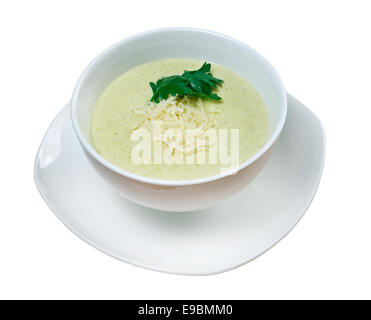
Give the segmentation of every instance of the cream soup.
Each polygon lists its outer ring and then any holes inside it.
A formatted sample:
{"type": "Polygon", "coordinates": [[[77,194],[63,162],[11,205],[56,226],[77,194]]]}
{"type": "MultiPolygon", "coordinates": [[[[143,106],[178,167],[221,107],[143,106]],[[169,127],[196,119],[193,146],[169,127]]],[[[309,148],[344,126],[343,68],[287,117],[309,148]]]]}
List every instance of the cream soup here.
{"type": "MultiPolygon", "coordinates": [[[[182,180],[195,179],[219,174],[224,168],[229,166],[224,163],[211,163],[207,148],[199,148],[194,150],[196,160],[200,151],[206,151],[206,160],[204,164],[196,162],[190,165],[185,158],[187,154],[183,154],[185,161],[171,164],[163,162],[157,164],[153,161],[154,147],[155,143],[151,144],[151,162],[138,164],[133,159],[133,148],[138,145],[139,141],[132,141],[133,132],[139,128],[145,128],[150,129],[152,124],[149,114],[154,115],[157,109],[163,109],[174,118],[172,122],[167,118],[164,129],[171,127],[184,128],[185,120],[190,128],[199,129],[227,129],[228,145],[228,152],[231,152],[231,129],[238,130],[238,141],[239,163],[246,161],[258,151],[266,142],[268,127],[268,115],[263,101],[254,87],[239,75],[219,65],[211,63],[211,72],[213,76],[224,81],[215,91],[223,100],[219,101],[197,98],[192,98],[189,107],[187,98],[181,99],[172,97],[157,104],[147,105],[153,94],[149,82],[154,82],[163,77],[180,74],[185,70],[197,70],[204,62],[200,60],[175,58],[146,63],[135,67],[124,73],[113,81],[106,87],[97,100],[91,119],[91,137],[94,148],[104,158],[119,167],[142,176],[167,180],[182,180]]],[[[185,136],[181,144],[185,145],[185,136]]],[[[179,151],[174,149],[172,153],[179,151]]]]}

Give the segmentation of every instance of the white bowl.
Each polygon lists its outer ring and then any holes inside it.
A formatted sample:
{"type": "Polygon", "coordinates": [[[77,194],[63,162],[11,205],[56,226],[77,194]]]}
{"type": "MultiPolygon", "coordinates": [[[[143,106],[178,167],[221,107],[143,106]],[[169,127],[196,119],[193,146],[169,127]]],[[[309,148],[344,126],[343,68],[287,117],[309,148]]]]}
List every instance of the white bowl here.
{"type": "Polygon", "coordinates": [[[100,54],[89,64],[82,74],[75,87],[71,102],[71,116],[74,129],[87,158],[104,180],[123,196],[136,203],[156,209],[170,211],[189,211],[207,208],[215,205],[243,189],[260,171],[268,160],[272,146],[279,136],[286,120],[287,106],[287,96],[282,82],[278,74],[269,62],[252,48],[232,38],[214,32],[190,28],[165,28],[141,33],[122,40],[100,54]],[[252,157],[240,165],[237,171],[227,171],[217,175],[200,179],[176,181],[154,179],[138,175],[115,166],[97,153],[91,144],[90,132],[91,114],[98,96],[109,83],[125,71],[137,65],[150,61],[175,57],[182,57],[200,59],[221,65],[241,75],[254,86],[262,98],[268,111],[269,129],[269,136],[263,147],[252,157]]]}

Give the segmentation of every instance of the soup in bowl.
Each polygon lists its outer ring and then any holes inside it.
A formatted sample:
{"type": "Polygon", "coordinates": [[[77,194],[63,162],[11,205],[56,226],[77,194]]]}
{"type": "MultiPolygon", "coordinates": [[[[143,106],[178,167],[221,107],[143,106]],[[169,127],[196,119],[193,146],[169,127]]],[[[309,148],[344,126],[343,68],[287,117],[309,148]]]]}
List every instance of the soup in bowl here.
{"type": "Polygon", "coordinates": [[[286,93],[277,72],[261,55],[243,43],[223,35],[208,31],[185,28],[155,30],[142,33],[123,40],[105,51],[92,61],[84,71],[75,88],[71,102],[71,114],[74,129],[87,158],[104,180],[123,196],[139,204],[156,209],[171,211],[188,211],[207,208],[235,194],[244,187],[261,171],[268,159],[273,145],[279,136],[285,122],[287,109],[286,93]]]}

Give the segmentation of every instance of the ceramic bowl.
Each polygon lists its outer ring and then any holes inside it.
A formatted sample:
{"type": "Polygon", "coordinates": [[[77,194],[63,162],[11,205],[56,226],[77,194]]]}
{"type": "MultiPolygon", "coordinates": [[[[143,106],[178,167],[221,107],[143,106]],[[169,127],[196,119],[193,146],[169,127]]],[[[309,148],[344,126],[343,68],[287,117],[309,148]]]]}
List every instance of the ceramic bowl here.
{"type": "Polygon", "coordinates": [[[100,54],[89,64],[83,72],[75,87],[71,101],[71,114],[73,126],[82,148],[91,164],[107,183],[123,196],[136,203],[148,207],[161,210],[182,212],[202,209],[213,206],[235,194],[249,184],[262,169],[268,160],[272,147],[279,136],[286,120],[287,106],[287,97],[282,81],[273,67],[263,56],[247,45],[239,41],[224,35],[209,31],[189,28],[167,28],[144,32],[125,39],[117,43],[100,54]],[[177,57],[200,59],[221,65],[239,74],[254,86],[262,98],[267,108],[269,124],[268,139],[262,148],[251,158],[240,164],[237,170],[223,172],[217,175],[199,179],[178,181],[154,179],[138,175],[120,168],[106,160],[96,152],[91,143],[90,132],[91,115],[97,98],[108,84],[122,73],[135,66],[149,61],[177,57]]]}

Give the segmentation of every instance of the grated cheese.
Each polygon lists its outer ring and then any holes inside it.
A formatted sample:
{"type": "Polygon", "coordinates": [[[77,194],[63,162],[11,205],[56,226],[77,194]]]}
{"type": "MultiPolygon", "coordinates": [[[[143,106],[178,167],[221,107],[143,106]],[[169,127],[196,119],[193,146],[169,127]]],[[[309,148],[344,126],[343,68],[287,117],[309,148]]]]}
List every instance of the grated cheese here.
{"type": "Polygon", "coordinates": [[[209,143],[205,143],[208,129],[217,128],[223,123],[223,116],[221,110],[215,106],[211,105],[206,106],[201,98],[191,98],[186,96],[180,99],[176,97],[171,96],[166,100],[162,100],[158,103],[153,102],[149,102],[144,106],[136,107],[132,109],[133,113],[144,118],[133,130],[144,129],[150,130],[153,142],[158,143],[162,143],[163,150],[170,149],[172,153],[185,154],[197,153],[213,146],[209,143]],[[155,132],[156,125],[161,120],[162,132],[155,132]],[[168,130],[175,134],[165,135],[161,135],[168,130]],[[195,137],[204,143],[194,143],[195,137]]]}

